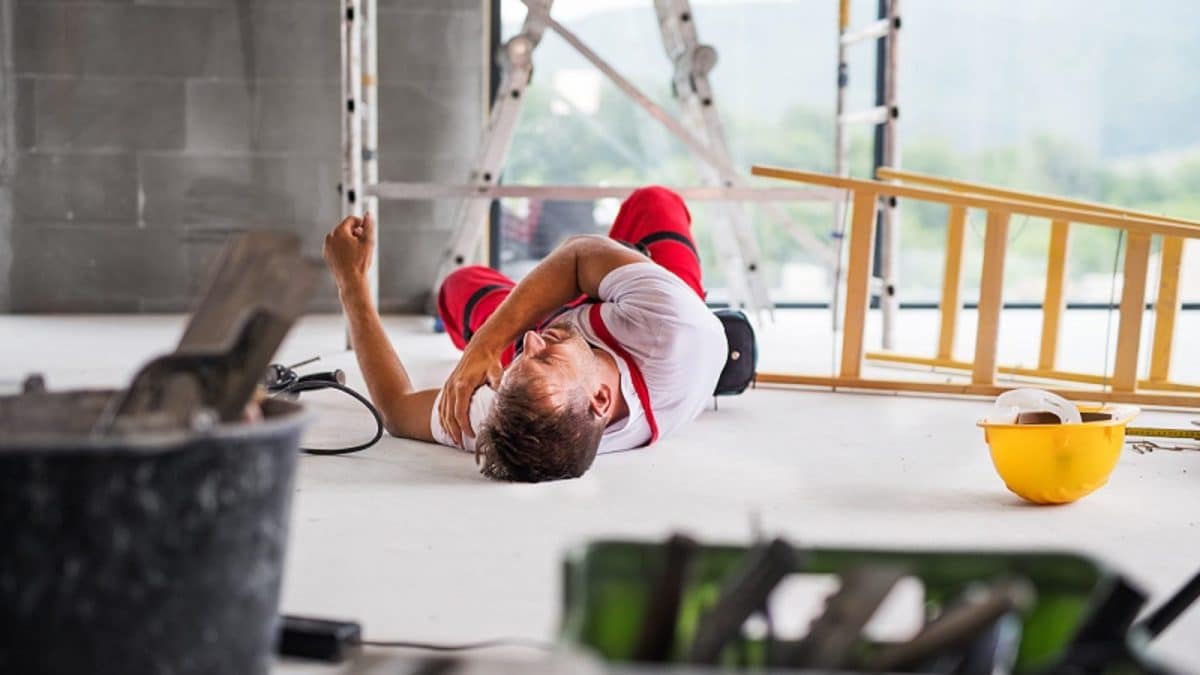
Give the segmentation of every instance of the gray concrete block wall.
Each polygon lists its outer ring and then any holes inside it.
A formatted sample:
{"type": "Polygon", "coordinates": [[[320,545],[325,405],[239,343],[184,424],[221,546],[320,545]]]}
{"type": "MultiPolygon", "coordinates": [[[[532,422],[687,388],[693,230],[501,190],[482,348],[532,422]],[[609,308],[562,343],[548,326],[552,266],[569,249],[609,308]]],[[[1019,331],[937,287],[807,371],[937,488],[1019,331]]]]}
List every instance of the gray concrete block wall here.
{"type": "MultiPolygon", "coordinates": [[[[206,265],[229,235],[251,227],[293,231],[315,255],[326,230],[339,219],[340,140],[339,19],[335,0],[0,0],[6,32],[2,90],[0,151],[0,295],[0,311],[39,312],[184,311],[190,306],[206,265]]],[[[381,175],[384,179],[463,181],[478,143],[482,106],[483,0],[380,0],[381,175]]],[[[438,253],[448,237],[456,205],[446,201],[381,203],[381,308],[386,311],[419,311],[425,302],[438,253]]],[[[337,300],[327,282],[314,309],[334,310],[337,300]]]]}
{"type": "MultiPolygon", "coordinates": [[[[482,94],[487,75],[480,66],[484,55],[483,0],[378,0],[380,45],[380,175],[385,180],[464,182],[479,144],[485,102],[482,94]]],[[[404,311],[423,311],[439,257],[449,240],[459,202],[443,200],[414,202],[386,201],[380,204],[380,283],[382,308],[404,311]]]]}
{"type": "Polygon", "coordinates": [[[9,281],[12,259],[11,237],[13,216],[12,211],[12,186],[15,173],[16,99],[17,91],[12,76],[12,13],[11,0],[0,0],[0,312],[8,312],[11,307],[11,289],[9,281]]]}

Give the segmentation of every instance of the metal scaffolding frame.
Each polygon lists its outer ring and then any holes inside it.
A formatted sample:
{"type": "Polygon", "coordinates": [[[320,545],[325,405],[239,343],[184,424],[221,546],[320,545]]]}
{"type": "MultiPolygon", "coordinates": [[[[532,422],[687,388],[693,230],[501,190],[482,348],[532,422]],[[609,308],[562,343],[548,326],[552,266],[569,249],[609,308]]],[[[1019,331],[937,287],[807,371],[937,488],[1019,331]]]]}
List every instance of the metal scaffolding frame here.
{"type": "MultiPolygon", "coordinates": [[[[883,167],[900,168],[900,148],[898,138],[899,107],[897,93],[898,49],[898,35],[901,25],[898,0],[879,0],[877,20],[857,30],[851,30],[850,0],[839,0],[838,71],[835,110],[834,175],[844,177],[850,176],[847,127],[868,123],[874,127],[873,173],[883,167]],[[875,107],[862,111],[846,112],[846,97],[849,81],[848,47],[870,41],[876,44],[875,107]]],[[[876,263],[873,288],[879,299],[883,322],[882,341],[884,349],[893,349],[899,308],[898,288],[899,244],[899,212],[896,197],[886,197],[879,212],[876,263]]],[[[840,262],[845,226],[845,202],[835,204],[834,229],[837,234],[838,258],[840,262]]],[[[834,301],[831,307],[835,331],[839,327],[838,310],[842,281],[839,265],[834,284],[834,301]]]]}
{"type": "MultiPolygon", "coordinates": [[[[376,0],[341,0],[342,28],[341,32],[342,92],[343,119],[342,132],[342,180],[339,186],[343,215],[361,217],[366,210],[377,215],[377,197],[367,194],[366,186],[378,184],[378,132],[377,39],[376,0]]],[[[378,247],[376,247],[370,269],[369,285],[372,299],[378,301],[378,247]]]]}
{"type": "MultiPolygon", "coordinates": [[[[499,184],[500,171],[508,151],[532,71],[532,54],[546,29],[553,30],[635,102],[692,151],[707,187],[674,187],[686,200],[717,202],[720,215],[713,234],[731,284],[732,302],[758,312],[772,307],[761,278],[757,241],[741,202],[830,201],[841,214],[843,191],[823,188],[751,188],[745,174],[734,169],[707,76],[716,60],[716,50],[698,41],[688,0],[654,0],[665,49],[674,66],[673,85],[683,112],[683,122],[663,110],[575,35],[550,16],[553,0],[522,0],[529,10],[521,31],[503,45],[497,57],[503,72],[467,184],[453,185],[424,182],[380,182],[378,175],[377,35],[376,0],[340,0],[342,11],[341,49],[344,114],[341,194],[344,214],[361,216],[365,209],[377,213],[377,199],[415,199],[462,198],[454,233],[441,259],[435,284],[458,267],[479,260],[490,202],[501,197],[588,199],[627,196],[636,187],[552,186],[512,186],[499,184]]],[[[877,137],[877,151],[890,166],[897,163],[895,84],[895,58],[898,0],[879,0],[887,17],[857,33],[847,33],[850,0],[840,0],[837,135],[834,158],[840,172],[846,171],[844,125],[871,121],[882,129],[882,145],[877,137]],[[844,114],[845,46],[871,37],[886,39],[887,62],[881,106],[860,115],[844,114]]],[[[893,325],[896,236],[894,204],[885,206],[881,220],[881,238],[885,241],[883,299],[886,326],[893,325]]],[[[792,226],[777,207],[771,214],[786,225],[801,244],[838,269],[842,245],[839,238],[836,252],[805,230],[792,226]]],[[[378,301],[378,247],[371,268],[371,299],[378,301]]],[[[835,280],[835,305],[840,280],[835,280]]]]}

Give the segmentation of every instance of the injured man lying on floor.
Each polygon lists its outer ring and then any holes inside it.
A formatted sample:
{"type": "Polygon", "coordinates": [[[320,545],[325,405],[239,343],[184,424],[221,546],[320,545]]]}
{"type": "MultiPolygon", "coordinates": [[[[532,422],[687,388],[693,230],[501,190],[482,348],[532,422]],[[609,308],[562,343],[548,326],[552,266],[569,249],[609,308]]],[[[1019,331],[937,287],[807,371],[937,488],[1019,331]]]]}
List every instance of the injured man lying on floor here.
{"type": "Polygon", "coordinates": [[[578,477],[590,467],[597,454],[643,447],[691,422],[709,403],[729,353],[722,322],[706,307],[699,260],[690,227],[691,217],[681,197],[663,187],[647,187],[634,192],[623,204],[607,237],[581,236],[569,238],[517,283],[491,268],[464,267],[447,276],[436,298],[439,317],[462,357],[441,389],[414,390],[404,366],[387,338],[368,288],[367,273],[376,239],[372,216],[346,218],[325,239],[324,256],[335,280],[350,329],[352,345],[370,393],[391,435],[439,443],[473,452],[485,475],[504,480],[532,482],[578,477]]]}

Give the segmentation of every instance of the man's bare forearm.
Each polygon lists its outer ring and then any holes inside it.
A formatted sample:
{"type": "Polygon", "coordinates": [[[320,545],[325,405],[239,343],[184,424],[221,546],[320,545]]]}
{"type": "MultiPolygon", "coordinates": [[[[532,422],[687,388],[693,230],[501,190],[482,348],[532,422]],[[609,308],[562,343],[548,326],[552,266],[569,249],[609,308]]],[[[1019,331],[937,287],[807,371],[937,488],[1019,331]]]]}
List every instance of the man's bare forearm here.
{"type": "Polygon", "coordinates": [[[624,264],[646,260],[643,256],[609,239],[595,236],[573,237],[557,248],[532,270],[514,289],[474,336],[471,341],[494,351],[500,351],[536,323],[554,311],[583,294],[598,299],[600,281],[611,269],[624,264]]]}
{"type": "Polygon", "coordinates": [[[339,295],[349,327],[351,343],[371,398],[379,409],[389,433],[395,436],[430,441],[434,441],[430,429],[430,415],[438,389],[416,392],[406,369],[390,343],[366,285],[362,284],[340,289],[339,295]]]}

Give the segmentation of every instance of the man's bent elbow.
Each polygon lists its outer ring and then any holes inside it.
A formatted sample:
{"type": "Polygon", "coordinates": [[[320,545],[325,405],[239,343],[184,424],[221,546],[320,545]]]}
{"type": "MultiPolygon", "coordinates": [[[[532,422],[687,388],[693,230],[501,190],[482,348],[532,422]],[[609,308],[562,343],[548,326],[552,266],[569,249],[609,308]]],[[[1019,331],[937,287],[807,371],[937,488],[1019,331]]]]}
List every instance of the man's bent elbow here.
{"type": "Polygon", "coordinates": [[[383,426],[386,433],[391,436],[397,438],[407,438],[406,429],[403,425],[386,418],[383,421],[383,426]]]}
{"type": "Polygon", "coordinates": [[[422,434],[417,423],[410,418],[405,416],[385,415],[383,418],[383,426],[385,431],[391,436],[396,438],[418,440],[426,440],[428,433],[422,434]]]}
{"type": "Polygon", "coordinates": [[[377,412],[384,431],[389,435],[398,438],[426,441],[434,441],[431,428],[431,419],[434,409],[434,403],[439,390],[435,389],[425,390],[400,394],[389,394],[373,396],[372,401],[377,408],[377,412]]]}
{"type": "Polygon", "coordinates": [[[380,409],[380,414],[383,425],[384,431],[392,437],[430,442],[434,442],[430,422],[431,409],[409,404],[421,402],[414,399],[410,399],[380,409]]]}

